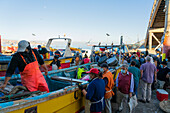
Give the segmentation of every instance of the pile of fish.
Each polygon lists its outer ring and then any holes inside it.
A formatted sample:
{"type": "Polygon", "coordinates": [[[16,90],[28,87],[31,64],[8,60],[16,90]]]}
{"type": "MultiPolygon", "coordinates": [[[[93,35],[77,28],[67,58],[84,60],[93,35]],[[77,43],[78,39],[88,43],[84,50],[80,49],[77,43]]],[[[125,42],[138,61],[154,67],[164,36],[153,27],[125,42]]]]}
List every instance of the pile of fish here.
{"type": "MultiPolygon", "coordinates": [[[[12,101],[21,99],[31,97],[37,96],[43,94],[47,92],[44,92],[39,91],[29,92],[27,88],[21,85],[19,85],[13,86],[12,84],[8,83],[6,87],[5,86],[4,90],[0,90],[0,103],[12,101]]],[[[3,83],[3,81],[0,81],[0,87],[3,83]]]]}

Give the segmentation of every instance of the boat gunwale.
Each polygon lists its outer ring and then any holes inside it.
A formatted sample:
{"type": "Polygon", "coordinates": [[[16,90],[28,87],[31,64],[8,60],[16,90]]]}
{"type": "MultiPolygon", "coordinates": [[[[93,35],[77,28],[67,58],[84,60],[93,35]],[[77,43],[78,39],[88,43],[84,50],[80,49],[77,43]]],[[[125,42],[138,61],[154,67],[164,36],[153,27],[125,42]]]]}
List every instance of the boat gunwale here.
{"type": "MultiPolygon", "coordinates": [[[[24,107],[32,106],[33,105],[47,101],[53,99],[57,97],[63,96],[63,95],[71,93],[79,90],[78,86],[76,85],[72,86],[67,86],[61,89],[47,93],[37,96],[23,99],[9,102],[1,103],[0,104],[0,112],[8,112],[20,109],[24,107]]],[[[53,74],[60,72],[64,72],[69,70],[76,69],[83,66],[86,66],[91,65],[96,63],[89,63],[87,64],[77,66],[73,66],[68,68],[58,70],[50,71],[49,72],[47,76],[48,77],[51,79],[52,76],[49,74],[53,74]]],[[[86,81],[75,79],[75,81],[80,81],[83,86],[87,86],[88,82],[86,81]]],[[[11,79],[17,79],[21,78],[20,74],[16,74],[12,76],[11,79]]],[[[5,80],[5,77],[0,77],[0,81],[5,80]]],[[[65,77],[66,78],[70,79],[71,78],[65,77]]],[[[71,79],[74,80],[74,78],[71,79]]],[[[62,80],[57,80],[60,81],[62,80]]],[[[77,82],[72,82],[75,83],[77,82]]],[[[54,76],[56,75],[52,75],[54,76]]],[[[44,75],[44,72],[43,73],[44,75]]]]}
{"type": "MultiPolygon", "coordinates": [[[[26,107],[34,105],[40,103],[56,98],[64,95],[67,94],[74,92],[79,90],[78,86],[76,85],[72,86],[67,86],[59,90],[54,91],[40,95],[33,97],[31,97],[19,100],[9,102],[3,103],[0,104],[0,112],[8,112],[20,109],[26,107]]],[[[88,82],[87,81],[79,80],[83,86],[87,86],[88,82]]]]}

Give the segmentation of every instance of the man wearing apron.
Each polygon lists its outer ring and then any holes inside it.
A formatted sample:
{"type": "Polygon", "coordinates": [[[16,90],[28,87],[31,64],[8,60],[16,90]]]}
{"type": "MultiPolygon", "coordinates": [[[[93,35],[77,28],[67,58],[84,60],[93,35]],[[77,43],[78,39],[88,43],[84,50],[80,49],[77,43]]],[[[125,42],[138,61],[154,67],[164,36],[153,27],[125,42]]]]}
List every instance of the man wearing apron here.
{"type": "Polygon", "coordinates": [[[45,71],[45,75],[47,75],[48,71],[47,67],[45,65],[43,60],[37,50],[32,50],[28,41],[24,40],[23,40],[18,43],[18,48],[17,53],[14,54],[12,58],[9,66],[6,72],[5,79],[4,83],[0,88],[3,89],[5,88],[12,75],[17,67],[19,67],[18,68],[20,72],[22,85],[24,86],[31,92],[41,90],[39,91],[45,92],[43,91],[49,92],[48,86],[44,77],[41,72],[39,68],[39,64],[43,67],[45,71]]]}
{"type": "Polygon", "coordinates": [[[104,110],[105,103],[104,102],[105,87],[105,83],[103,79],[100,79],[98,78],[99,74],[99,70],[95,68],[93,68],[89,71],[85,73],[89,73],[90,77],[92,81],[90,83],[87,88],[87,91],[80,86],[79,87],[82,91],[82,92],[86,99],[90,100],[91,104],[90,109],[90,113],[101,113],[102,110],[104,110]]]}
{"type": "Polygon", "coordinates": [[[102,68],[104,72],[103,73],[103,80],[104,80],[106,85],[105,88],[106,92],[104,97],[105,99],[106,106],[104,110],[104,113],[112,113],[111,99],[114,94],[114,92],[112,90],[114,86],[114,82],[112,73],[108,70],[108,65],[105,63],[104,62],[101,66],[101,68],[102,68]]]}

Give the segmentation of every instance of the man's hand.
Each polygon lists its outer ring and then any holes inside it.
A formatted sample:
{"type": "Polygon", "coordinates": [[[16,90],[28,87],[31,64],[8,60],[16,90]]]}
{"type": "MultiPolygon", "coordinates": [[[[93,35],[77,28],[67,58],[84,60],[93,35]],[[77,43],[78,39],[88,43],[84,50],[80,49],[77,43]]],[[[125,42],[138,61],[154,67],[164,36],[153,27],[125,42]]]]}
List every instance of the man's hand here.
{"type": "Polygon", "coordinates": [[[48,70],[45,70],[45,74],[47,77],[48,71],[48,70]]]}
{"type": "Polygon", "coordinates": [[[79,89],[82,90],[84,89],[83,86],[78,84],[79,89]]]}
{"type": "Polygon", "coordinates": [[[48,73],[48,69],[46,65],[44,64],[42,65],[41,65],[45,71],[45,75],[49,74],[48,73]]]}
{"type": "Polygon", "coordinates": [[[118,87],[116,87],[117,89],[117,91],[119,91],[118,87]]]}
{"type": "Polygon", "coordinates": [[[3,91],[6,86],[6,84],[2,84],[4,85],[0,86],[0,90],[1,88],[3,91]]]}
{"type": "Polygon", "coordinates": [[[0,89],[4,90],[4,89],[6,86],[11,77],[5,77],[5,80],[3,85],[1,87],[0,85],[0,89]]]}
{"type": "Polygon", "coordinates": [[[169,78],[170,76],[168,73],[166,76],[166,78],[169,78]]]}
{"type": "Polygon", "coordinates": [[[132,96],[132,92],[129,93],[129,98],[133,97],[132,96]]]}

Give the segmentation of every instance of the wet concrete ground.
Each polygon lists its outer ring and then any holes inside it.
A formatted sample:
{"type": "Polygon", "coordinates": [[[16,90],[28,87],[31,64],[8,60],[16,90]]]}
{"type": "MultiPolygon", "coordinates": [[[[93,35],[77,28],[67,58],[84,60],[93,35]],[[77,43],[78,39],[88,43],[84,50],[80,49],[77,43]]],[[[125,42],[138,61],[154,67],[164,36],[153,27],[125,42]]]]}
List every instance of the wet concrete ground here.
{"type": "MultiPolygon", "coordinates": [[[[142,103],[138,101],[138,105],[137,106],[133,111],[133,113],[166,113],[160,109],[159,105],[160,101],[157,99],[156,94],[156,90],[153,90],[152,93],[152,98],[150,103],[142,103]]],[[[112,109],[113,113],[116,113],[114,112],[118,109],[118,105],[116,103],[112,103],[112,109]]],[[[141,87],[139,84],[138,99],[142,98],[141,97],[141,93],[142,95],[141,91],[141,87]]],[[[170,89],[167,90],[167,91],[169,94],[169,100],[170,98],[170,89]]]]}

